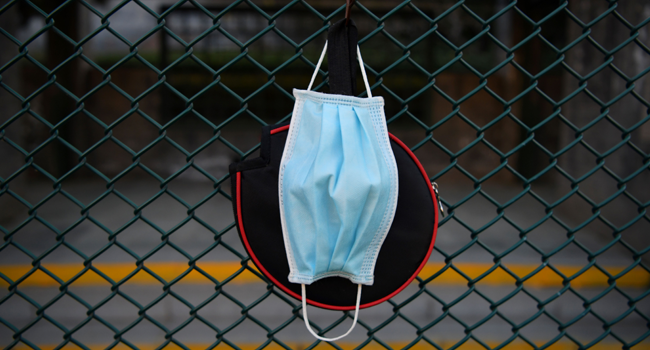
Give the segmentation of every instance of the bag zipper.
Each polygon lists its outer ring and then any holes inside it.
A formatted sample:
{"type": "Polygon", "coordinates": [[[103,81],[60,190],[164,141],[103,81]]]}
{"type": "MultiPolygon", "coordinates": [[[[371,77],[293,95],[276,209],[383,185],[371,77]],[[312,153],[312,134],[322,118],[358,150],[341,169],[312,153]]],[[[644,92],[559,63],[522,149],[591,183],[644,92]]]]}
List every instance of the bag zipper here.
{"type": "Polygon", "coordinates": [[[439,209],[443,217],[445,216],[444,209],[444,208],[440,199],[439,194],[438,185],[436,182],[432,182],[432,186],[436,195],[436,198],[438,203],[439,209]]]}

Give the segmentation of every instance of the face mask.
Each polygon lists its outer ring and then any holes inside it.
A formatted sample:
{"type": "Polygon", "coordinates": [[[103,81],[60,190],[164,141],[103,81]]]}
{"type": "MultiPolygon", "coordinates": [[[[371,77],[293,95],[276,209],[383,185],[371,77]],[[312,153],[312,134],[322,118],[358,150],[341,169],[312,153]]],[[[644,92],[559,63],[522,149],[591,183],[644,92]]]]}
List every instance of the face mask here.
{"type": "Polygon", "coordinates": [[[357,321],[362,285],[372,285],[374,268],[380,248],[392,223],[397,205],[398,189],[397,165],[390,145],[383,107],[383,97],[372,97],[359,49],[357,54],[368,96],[364,98],[315,92],[310,91],[326,52],[327,42],[307,90],[293,90],[296,101],[279,172],[279,195],[281,220],[285,246],[290,267],[289,281],[302,284],[302,299],[304,318],[308,329],[316,338],[327,341],[337,340],[350,333],[357,321]],[[358,285],[354,322],[347,334],[331,339],[319,337],[309,326],[307,314],[305,286],[320,279],[334,276],[343,277],[358,285]]]}

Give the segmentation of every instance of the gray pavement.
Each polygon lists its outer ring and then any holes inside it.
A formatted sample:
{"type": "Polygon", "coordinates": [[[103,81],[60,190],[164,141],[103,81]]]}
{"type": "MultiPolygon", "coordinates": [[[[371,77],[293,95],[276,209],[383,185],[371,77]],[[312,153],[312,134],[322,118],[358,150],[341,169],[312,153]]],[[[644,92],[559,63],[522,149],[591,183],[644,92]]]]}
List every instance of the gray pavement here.
{"type": "MultiPolygon", "coordinates": [[[[143,210],[142,215],[162,230],[169,231],[187,217],[187,209],[167,194],[163,194],[143,210]]],[[[94,206],[88,214],[110,230],[117,230],[134,217],[134,209],[112,193],[94,206]]],[[[64,230],[82,217],[80,209],[60,193],[49,200],[37,210],[38,215],[59,230],[64,230]]],[[[479,194],[455,209],[454,216],[473,229],[479,229],[498,216],[495,206],[479,194]]],[[[89,256],[108,243],[108,233],[86,219],[66,235],[66,241],[89,256]]],[[[196,216],[215,229],[222,231],[234,221],[231,202],[221,194],[217,194],[196,210],[196,216]]],[[[135,223],[118,235],[118,241],[139,254],[144,254],[160,242],[160,233],[141,220],[135,223]]],[[[213,241],[213,234],[195,221],[190,221],[171,236],[171,240],[192,255],[197,254],[213,241]]],[[[480,233],[480,240],[498,255],[519,241],[519,231],[503,218],[480,233]]],[[[41,222],[33,221],[14,236],[15,241],[37,254],[44,252],[55,243],[55,234],[41,222]]],[[[506,217],[525,230],[544,218],[544,207],[530,195],[526,195],[505,210],[506,217]]],[[[527,239],[545,252],[549,253],[567,240],[567,230],[550,218],[527,234],[527,239]]],[[[469,230],[454,219],[440,227],[435,245],[447,253],[455,252],[471,240],[469,230]]],[[[189,204],[194,205],[211,193],[212,187],[209,183],[197,181],[177,181],[170,184],[170,190],[189,204]]],[[[158,192],[160,188],[152,181],[117,182],[115,188],[137,205],[141,205],[158,192]]],[[[105,191],[105,184],[98,182],[65,182],[63,189],[87,206],[105,191]]],[[[550,258],[551,263],[583,265],[588,262],[588,255],[573,243],[550,258]]],[[[576,240],[589,249],[595,251],[608,244],[612,237],[591,231],[588,226],[576,233],[576,240]]],[[[627,265],[633,261],[630,252],[618,243],[596,259],[600,263],[611,265],[627,265]]],[[[515,263],[541,263],[540,254],[524,244],[506,256],[503,261],[515,263]]],[[[20,193],[30,203],[39,203],[53,188],[45,183],[32,183],[27,191],[20,193]]],[[[490,262],[494,257],[478,245],[474,245],[454,261],[490,262]]],[[[517,195],[522,188],[498,186],[486,188],[486,192],[502,203],[517,195]]],[[[455,204],[469,192],[468,188],[453,185],[441,187],[441,196],[449,203],[455,204]]],[[[0,256],[0,263],[30,263],[31,260],[16,250],[4,250],[0,256]]],[[[569,209],[556,208],[554,214],[569,226],[574,227],[581,223],[569,209]]],[[[169,251],[152,256],[152,261],[165,261],[186,260],[182,255],[169,251]]],[[[79,260],[66,250],[52,253],[51,261],[62,262],[79,260]]],[[[235,230],[223,236],[224,242],[244,253],[235,230]]],[[[124,253],[112,249],[100,256],[98,261],[122,261],[124,253]]],[[[550,200],[559,197],[555,188],[542,188],[535,192],[550,200]]],[[[10,230],[28,217],[24,209],[22,214],[2,225],[10,230]]],[[[210,259],[229,260],[235,258],[233,254],[213,254],[210,259]]],[[[223,191],[229,193],[230,183],[223,183],[223,191]]],[[[17,205],[6,201],[3,205],[17,205]]],[[[432,259],[442,259],[434,255],[432,259]]]]}
{"type": "MultiPolygon", "coordinates": [[[[466,335],[458,319],[472,326],[491,313],[489,305],[478,293],[498,301],[514,290],[515,286],[493,286],[479,284],[476,290],[451,308],[451,314],[423,334],[439,342],[458,341],[466,335]]],[[[534,297],[544,300],[560,292],[558,288],[528,288],[497,308],[499,313],[471,332],[483,341],[497,342],[507,340],[513,333],[513,327],[500,317],[507,317],[518,325],[539,311],[534,297]]],[[[586,311],[584,301],[569,290],[544,308],[548,315],[543,314],[520,330],[522,334],[534,341],[548,340],[559,334],[557,322],[567,322],[586,311]]],[[[187,216],[185,208],[165,193],[142,212],[143,216],[163,230],[172,229],[187,216]]],[[[116,230],[133,217],[133,209],[111,194],[90,210],[90,215],[109,229],[116,230]]],[[[108,233],[86,220],[65,236],[65,241],[87,255],[97,253],[108,241],[108,233]]],[[[39,208],[37,215],[61,230],[79,220],[81,214],[68,199],[58,195],[39,208]]],[[[608,323],[629,310],[628,300],[621,292],[629,293],[631,297],[641,296],[646,289],[613,290],[591,305],[591,310],[608,323]]],[[[118,241],[141,256],[160,243],[160,233],[139,221],[118,235],[118,241]]],[[[221,294],[199,311],[200,315],[223,330],[242,317],[241,307],[221,294]]],[[[55,244],[55,234],[42,223],[33,222],[20,230],[12,239],[38,256],[55,244]]],[[[212,232],[191,221],[173,234],[170,240],[192,255],[197,255],[213,242],[212,232]]],[[[650,303],[646,297],[636,303],[636,309],[611,328],[618,337],[630,342],[648,332],[648,323],[637,313],[650,314],[650,303]]],[[[189,308],[169,295],[145,313],[170,330],[190,318],[189,308]]],[[[45,315],[71,329],[86,319],[86,307],[65,294],[47,309],[45,315]]],[[[120,329],[137,319],[139,309],[117,294],[94,314],[120,329]]],[[[422,295],[400,310],[400,315],[423,327],[443,314],[442,305],[429,295],[422,295]]],[[[221,231],[233,222],[231,202],[218,194],[197,210],[197,216],[216,229],[221,231]]],[[[474,229],[481,228],[498,214],[488,201],[477,196],[459,207],[454,214],[474,229]]],[[[273,295],[248,312],[252,317],[274,328],[291,318],[291,307],[273,295]]],[[[503,252],[519,240],[518,231],[502,219],[480,234],[481,242],[497,253],[503,252]]],[[[19,329],[34,320],[36,309],[17,294],[0,305],[0,317],[19,329]]],[[[528,234],[528,239],[546,253],[566,242],[568,232],[558,224],[548,220],[528,234]]],[[[524,229],[545,217],[544,207],[528,195],[506,210],[506,215],[524,229]]],[[[436,247],[449,254],[470,242],[470,232],[452,219],[439,229],[436,247]]],[[[416,327],[399,317],[377,333],[377,337],[387,342],[407,342],[417,338],[416,327]]],[[[171,191],[193,205],[213,190],[210,184],[197,181],[175,181],[170,186],[171,191]]],[[[267,339],[265,330],[248,318],[225,336],[234,342],[261,343],[267,339]]],[[[137,204],[143,203],[159,189],[149,181],[138,180],[116,184],[116,189],[137,204]]],[[[603,332],[603,321],[591,314],[587,314],[566,331],[581,341],[592,340],[603,332]]],[[[64,332],[42,319],[23,335],[38,344],[51,344],[60,342],[64,332]]],[[[106,344],[113,340],[113,332],[96,320],[91,320],[74,337],[80,341],[95,344],[106,344]]],[[[144,320],[126,334],[125,338],[137,343],[154,343],[164,341],[164,332],[148,320],[144,320]]],[[[64,183],[63,189],[85,204],[90,203],[105,190],[101,182],[76,182],[64,183]]],[[[181,342],[209,343],[215,340],[215,331],[195,320],[174,336],[181,342]]],[[[251,304],[267,291],[263,283],[228,285],[223,289],[246,305],[251,304]]],[[[195,306],[215,293],[214,286],[207,285],[177,285],[171,289],[195,306]]],[[[127,285],[119,289],[144,306],[164,292],[160,286],[127,285]]],[[[376,327],[394,315],[391,304],[386,303],[361,311],[360,320],[370,327],[376,327]]],[[[278,338],[289,343],[310,344],[312,339],[301,320],[297,319],[279,333],[278,338]]],[[[550,258],[551,263],[583,266],[588,262],[587,254],[573,244],[550,258]]],[[[624,266],[632,262],[631,255],[620,243],[597,258],[598,263],[607,266],[624,266]]],[[[539,264],[542,257],[524,244],[502,259],[507,264],[539,264]]],[[[71,287],[69,291],[93,306],[110,294],[109,287],[71,287]]],[[[451,302],[467,291],[467,287],[430,283],[427,288],[444,302],[451,302]]],[[[598,249],[609,242],[609,237],[592,232],[588,226],[576,234],[576,239],[589,249],[598,249]]],[[[42,305],[59,296],[58,288],[19,287],[20,291],[42,305]]],[[[453,260],[460,262],[492,263],[494,257],[477,244],[453,260]]],[[[9,247],[0,252],[0,264],[31,264],[31,259],[16,248],[9,247]]],[[[20,195],[32,203],[39,202],[52,188],[45,183],[33,183],[20,195]]],[[[81,258],[62,246],[47,256],[45,262],[81,262],[81,258]]],[[[342,313],[310,308],[311,320],[322,326],[334,322],[342,313]]],[[[95,259],[102,262],[130,262],[135,260],[115,246],[95,259]]],[[[467,193],[467,188],[451,185],[441,187],[441,194],[448,203],[455,203],[467,193]]],[[[520,188],[498,186],[485,189],[499,201],[505,201],[517,194],[520,188]]],[[[185,261],[185,257],[167,247],[151,257],[151,261],[185,261]]],[[[218,248],[203,259],[218,261],[232,261],[238,258],[224,248],[218,248]]],[[[244,254],[236,230],[232,229],[223,236],[223,241],[244,254]]],[[[367,330],[358,326],[345,342],[361,342],[367,337],[367,330]]],[[[555,213],[570,226],[578,224],[570,212],[558,208],[555,213]]],[[[0,325],[0,345],[7,345],[14,332],[0,325]]],[[[411,285],[394,299],[398,303],[417,292],[417,285],[411,285]]],[[[587,298],[595,298],[604,288],[582,288],[577,291],[587,298]]],[[[536,189],[543,198],[556,198],[560,195],[552,188],[536,189]]],[[[13,228],[25,219],[26,215],[1,224],[6,228],[13,228]]],[[[332,331],[332,335],[344,332],[350,320],[332,331]]],[[[435,252],[430,259],[434,262],[443,261],[442,254],[435,252]]],[[[11,205],[3,195],[1,205],[11,205]]],[[[227,194],[230,188],[227,182],[223,187],[227,194]]],[[[607,341],[617,341],[609,335],[607,341]]]]}
{"type": "MultiPolygon", "coordinates": [[[[200,311],[199,315],[221,329],[226,329],[242,317],[241,308],[223,296],[219,296],[200,311]]],[[[189,307],[169,296],[145,313],[170,330],[190,318],[189,307]]],[[[138,318],[138,309],[119,295],[95,312],[97,316],[120,329],[129,325],[138,318]]],[[[272,296],[249,311],[249,315],[272,328],[278,327],[292,316],[290,307],[277,297],[272,296]]],[[[440,304],[428,296],[422,296],[403,308],[399,314],[422,328],[443,314],[440,304]]],[[[66,295],[47,310],[46,315],[71,330],[86,319],[86,309],[66,295]]],[[[471,326],[490,314],[489,304],[476,294],[472,294],[450,310],[455,317],[471,326]]],[[[15,296],[0,307],[2,318],[19,328],[34,320],[35,308],[15,296]]],[[[538,311],[536,305],[530,297],[520,294],[498,308],[500,314],[517,323],[523,322],[538,311]]],[[[567,293],[544,309],[561,322],[568,322],[585,310],[577,296],[567,293]]],[[[497,315],[472,332],[480,339],[491,342],[506,341],[512,334],[512,327],[497,315]]],[[[417,328],[399,317],[377,333],[377,337],[387,342],[402,342],[417,338],[417,328]]],[[[559,334],[558,325],[546,315],[542,315],[521,330],[521,334],[535,341],[549,340],[559,334]]],[[[464,337],[464,327],[450,316],[424,333],[433,340],[442,342],[457,341],[464,337]]],[[[267,332],[251,320],[247,320],[229,332],[226,338],[234,342],[257,343],[265,342],[267,332]]],[[[593,306],[593,310],[601,317],[609,321],[618,317],[627,309],[625,301],[618,293],[611,293],[593,306]]],[[[592,315],[588,315],[567,329],[569,334],[583,341],[592,340],[603,332],[602,322],[592,315]]],[[[648,331],[646,322],[639,316],[633,313],[613,327],[614,333],[629,342],[648,331]]],[[[184,342],[207,343],[215,340],[216,333],[196,319],[177,335],[176,339],[184,342]]],[[[126,339],[138,343],[160,342],[164,340],[164,332],[149,321],[145,320],[126,334],[126,339]]],[[[113,333],[98,321],[91,321],[74,338],[90,344],[108,344],[112,339],[113,333]]],[[[55,343],[62,340],[63,332],[42,319],[25,334],[26,338],[39,343],[55,343]]],[[[361,310],[360,319],[366,326],[375,327],[394,315],[390,304],[385,303],[372,308],[361,310]]],[[[263,283],[223,288],[247,306],[258,298],[267,290],[263,283]]],[[[181,285],[172,289],[196,306],[215,292],[214,287],[206,285],[193,286],[181,285]]],[[[278,338],[288,342],[310,342],[312,338],[299,318],[279,333],[278,338]]],[[[162,288],[151,286],[120,287],[120,291],[143,303],[150,301],[162,293],[162,288]]],[[[93,304],[109,294],[108,288],[93,287],[71,290],[74,294],[93,304]]],[[[467,288],[432,285],[428,288],[443,300],[450,301],[460,296],[467,288]]],[[[342,314],[310,307],[310,320],[321,326],[328,325],[342,314]]],[[[55,288],[22,288],[23,292],[43,304],[58,294],[55,288]]],[[[504,297],[513,288],[503,287],[480,287],[481,293],[504,297]]],[[[367,331],[358,325],[345,342],[362,342],[366,337],[367,331]]],[[[538,289],[532,291],[535,295],[549,297],[558,291],[553,289],[538,289]]],[[[13,333],[3,327],[0,332],[0,339],[5,346],[13,333]]],[[[402,300],[416,292],[416,286],[410,286],[395,299],[402,300]]],[[[330,334],[342,333],[350,324],[349,319],[330,334]]],[[[646,302],[638,304],[639,311],[648,314],[650,305],[646,302]]],[[[581,289],[580,293],[593,297],[600,291],[581,289]]]]}

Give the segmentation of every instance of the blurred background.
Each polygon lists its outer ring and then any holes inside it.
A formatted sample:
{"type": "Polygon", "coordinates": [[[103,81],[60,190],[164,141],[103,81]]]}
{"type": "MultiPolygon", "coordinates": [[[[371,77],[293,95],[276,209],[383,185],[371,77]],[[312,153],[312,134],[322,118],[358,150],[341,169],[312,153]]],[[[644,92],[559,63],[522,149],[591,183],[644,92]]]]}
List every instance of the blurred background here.
{"type": "MultiPolygon", "coordinates": [[[[293,104],[292,89],[307,86],[331,24],[344,17],[344,0],[173,1],[169,0],[0,0],[0,234],[0,344],[5,348],[235,348],[282,347],[296,349],[331,346],[315,342],[302,323],[299,303],[259,278],[239,240],[232,213],[228,165],[234,161],[258,156],[261,127],[290,120],[293,104]]],[[[609,1],[601,0],[465,0],[365,0],[352,9],[373,94],[384,97],[389,130],[411,148],[440,189],[446,215],[441,221],[434,252],[418,279],[392,301],[361,311],[359,326],[335,347],[517,349],[650,348],[650,274],[647,266],[650,243],[650,222],[646,211],[650,202],[650,88],[646,77],[650,67],[650,3],[642,0],[609,1]]],[[[344,332],[352,321],[344,313],[314,309],[311,320],[331,336],[344,332]]],[[[320,75],[317,90],[328,92],[327,79],[320,75]]]]}

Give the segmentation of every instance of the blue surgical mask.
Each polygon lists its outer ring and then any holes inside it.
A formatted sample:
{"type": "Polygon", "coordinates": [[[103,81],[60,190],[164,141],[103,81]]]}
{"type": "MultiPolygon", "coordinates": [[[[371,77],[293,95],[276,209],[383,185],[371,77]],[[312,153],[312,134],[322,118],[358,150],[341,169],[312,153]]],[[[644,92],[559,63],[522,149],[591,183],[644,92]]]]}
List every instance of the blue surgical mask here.
{"type": "Polygon", "coordinates": [[[398,177],[397,166],[390,144],[383,107],[383,97],[372,97],[358,47],[357,53],[368,96],[364,98],[315,92],[310,90],[325,54],[325,48],[307,90],[294,90],[295,105],[279,173],[279,192],[281,219],[285,245],[290,268],[289,282],[302,284],[302,299],[305,322],[310,332],[320,340],[333,341],[349,334],[352,328],[343,336],[332,339],[321,338],[310,329],[307,316],[305,286],[323,278],[336,276],[346,278],[359,285],[353,327],[357,321],[362,285],[372,285],[375,264],[382,244],[390,228],[396,211],[398,192],[398,177]]]}

